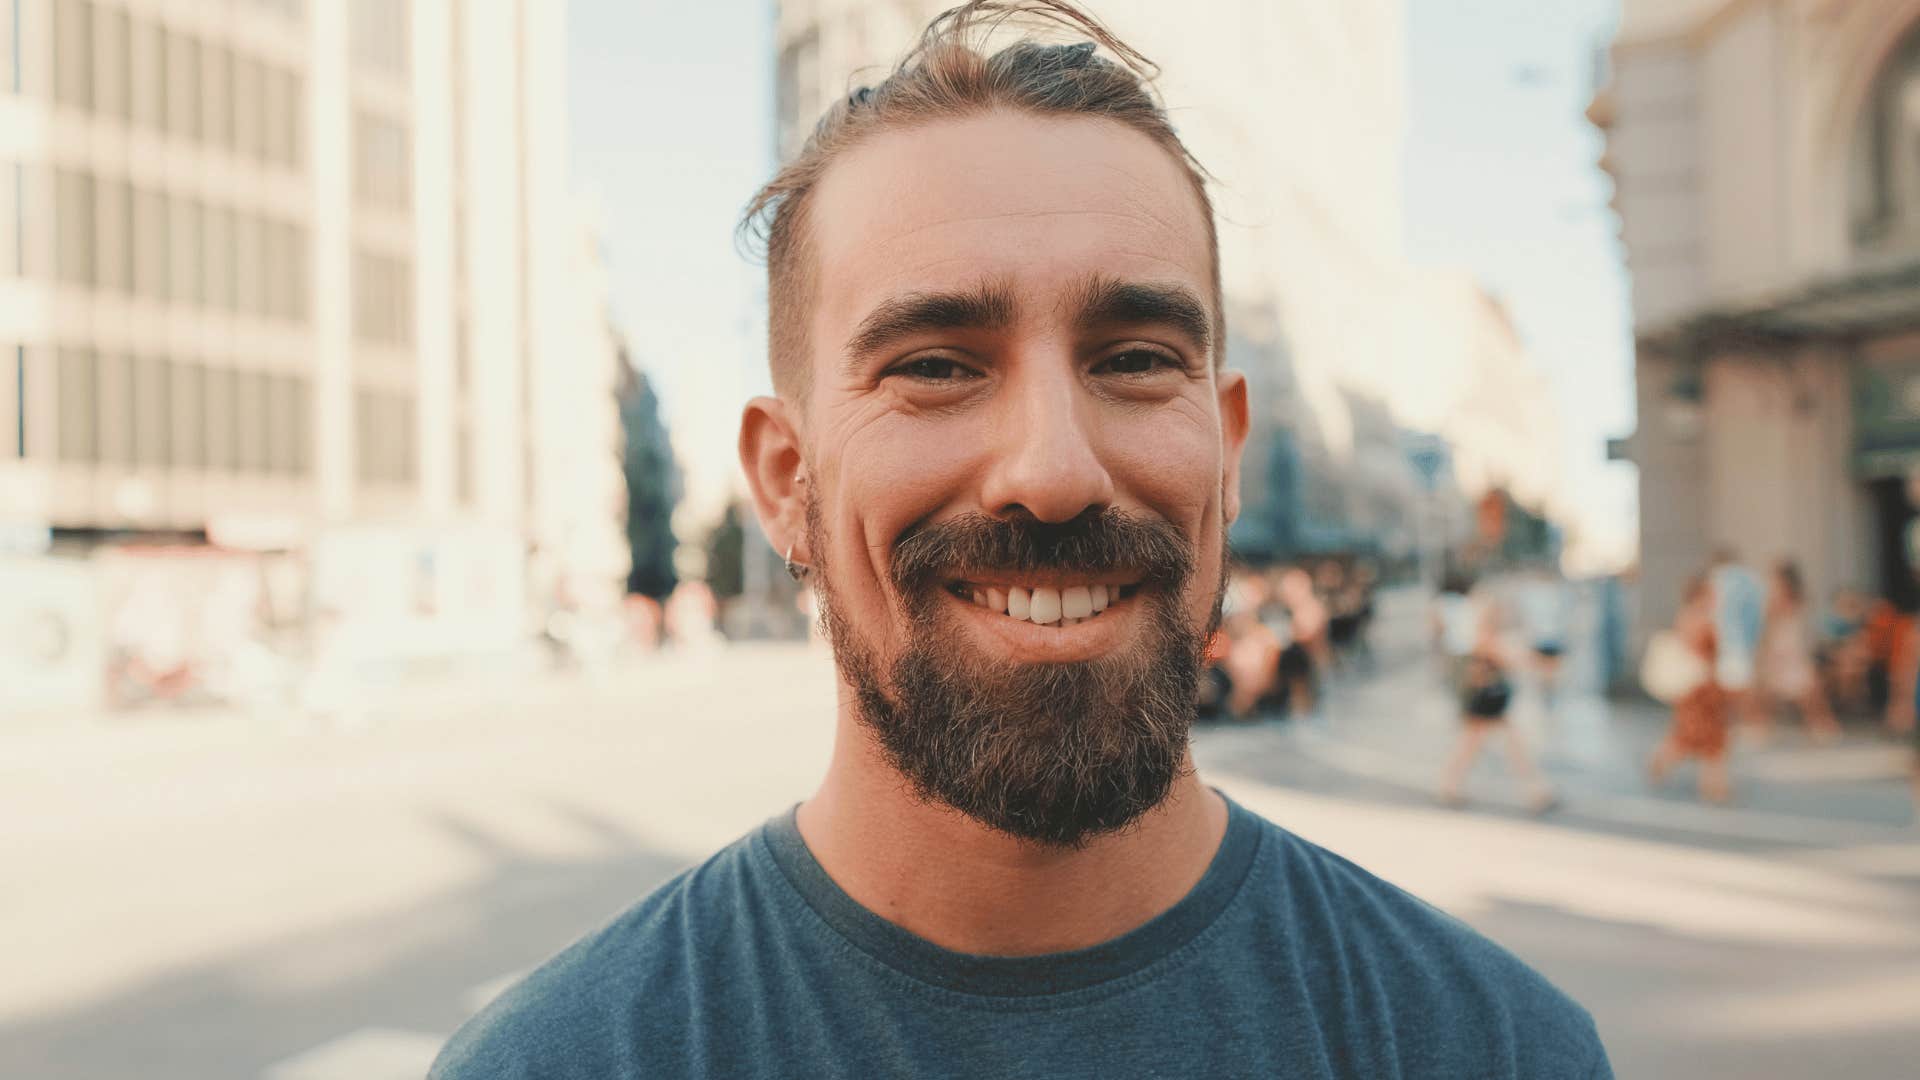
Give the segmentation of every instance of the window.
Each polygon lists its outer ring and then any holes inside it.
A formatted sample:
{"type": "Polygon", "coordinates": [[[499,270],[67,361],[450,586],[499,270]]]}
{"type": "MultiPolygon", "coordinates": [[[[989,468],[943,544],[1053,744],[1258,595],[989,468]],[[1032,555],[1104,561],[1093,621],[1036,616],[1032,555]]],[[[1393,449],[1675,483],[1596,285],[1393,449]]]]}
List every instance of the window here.
{"type": "Polygon", "coordinates": [[[144,19],[135,19],[130,22],[129,39],[130,113],[135,124],[150,131],[164,131],[167,125],[167,68],[164,36],[156,25],[144,19]]]}
{"type": "Polygon", "coordinates": [[[230,472],[236,467],[238,453],[235,422],[236,408],[235,372],[228,367],[208,366],[203,373],[203,396],[202,430],[204,434],[205,466],[209,471],[230,472]]]}
{"type": "Polygon", "coordinates": [[[354,118],[354,154],[353,163],[356,199],[360,204],[395,209],[406,209],[410,198],[410,139],[407,129],[400,124],[368,110],[358,110],[354,118]]]}
{"type": "Polygon", "coordinates": [[[98,460],[97,431],[97,384],[94,353],[85,349],[62,347],[56,351],[57,383],[58,460],[68,464],[90,464],[98,460]]]}
{"type": "Polygon", "coordinates": [[[95,280],[98,288],[124,293],[131,289],[134,258],[133,211],[132,190],[125,180],[106,178],[95,182],[95,280]]]}
{"type": "Polygon", "coordinates": [[[14,351],[13,392],[14,418],[14,448],[16,458],[25,459],[28,455],[26,408],[27,390],[27,357],[25,347],[17,345],[14,351]]]}
{"type": "Polygon", "coordinates": [[[239,470],[248,473],[265,472],[269,459],[269,405],[266,373],[256,370],[243,370],[235,373],[236,387],[235,417],[237,453],[236,459],[239,470]]]}
{"type": "Polygon", "coordinates": [[[412,341],[412,323],[411,264],[405,259],[360,251],[355,254],[354,279],[354,323],[356,339],[372,343],[406,345],[412,341]]]}
{"type": "Polygon", "coordinates": [[[218,311],[234,311],[238,289],[235,277],[235,236],[234,213],[226,207],[212,207],[205,211],[205,238],[202,256],[202,270],[205,283],[205,301],[208,306],[218,311]]]}
{"type": "Polygon", "coordinates": [[[92,109],[93,100],[93,7],[87,0],[56,0],[53,11],[54,55],[54,94],[56,103],[76,109],[92,109]]]}
{"type": "Polygon", "coordinates": [[[96,58],[93,63],[94,87],[94,108],[97,113],[124,124],[129,119],[129,18],[124,10],[102,7],[93,16],[94,43],[96,58]]]}
{"type": "Polygon", "coordinates": [[[182,198],[170,198],[170,235],[171,271],[169,275],[168,298],[175,302],[205,306],[208,298],[203,270],[205,241],[205,210],[198,201],[182,198]]]}
{"type": "Polygon", "coordinates": [[[268,67],[263,70],[263,93],[264,157],[270,162],[290,168],[297,167],[299,160],[298,141],[304,128],[300,116],[301,99],[298,77],[291,72],[277,67],[268,67]]]}
{"type": "Polygon", "coordinates": [[[1853,161],[1852,194],[1855,243],[1867,248],[1920,249],[1920,27],[1914,28],[1877,77],[1860,122],[1853,161]]]}
{"type": "Polygon", "coordinates": [[[134,465],[143,468],[164,468],[170,460],[169,434],[172,423],[172,400],[173,364],[169,359],[158,356],[145,356],[135,360],[134,399],[134,465]]]}
{"type": "Polygon", "coordinates": [[[248,158],[257,160],[264,155],[265,103],[263,99],[262,68],[260,64],[248,57],[240,56],[233,61],[233,145],[235,152],[248,158]]]}
{"type": "Polygon", "coordinates": [[[308,247],[306,229],[297,225],[289,225],[287,229],[288,255],[287,259],[289,294],[288,317],[295,321],[304,323],[308,318],[309,304],[308,247]]]}
{"type": "Polygon", "coordinates": [[[270,377],[268,384],[268,433],[270,441],[268,447],[267,468],[276,475],[291,475],[298,469],[296,440],[298,436],[296,414],[297,404],[297,380],[294,376],[279,375],[270,377]]]}
{"type": "Polygon", "coordinates": [[[164,300],[169,294],[168,272],[170,257],[168,247],[169,217],[169,202],[162,193],[137,188],[133,194],[133,237],[134,245],[132,282],[134,295],[153,300],[164,300]]]}
{"type": "Polygon", "coordinates": [[[133,365],[130,356],[116,353],[99,356],[96,364],[98,415],[98,461],[108,465],[125,467],[133,464],[134,448],[133,443],[134,402],[133,365]]]}
{"type": "Polygon", "coordinates": [[[403,0],[354,0],[350,9],[351,55],[356,70],[399,77],[408,73],[408,28],[410,4],[403,0]]]}
{"type": "Polygon", "coordinates": [[[174,468],[199,470],[206,464],[206,414],[204,404],[204,369],[199,363],[175,362],[172,367],[171,394],[171,436],[168,446],[168,461],[174,468]]]}
{"type": "Polygon", "coordinates": [[[199,45],[197,41],[187,36],[162,29],[160,33],[164,44],[166,71],[166,104],[167,130],[175,137],[198,140],[201,134],[200,124],[202,111],[200,103],[201,82],[199,45]]]}
{"type": "Polygon", "coordinates": [[[233,54],[225,47],[209,43],[203,50],[201,101],[202,110],[201,127],[208,145],[231,150],[235,145],[234,114],[239,106],[235,99],[233,54]]]}
{"type": "Polygon", "coordinates": [[[264,233],[264,223],[255,215],[241,211],[236,216],[235,226],[236,310],[247,315],[262,316],[266,314],[266,277],[264,233]]]}
{"type": "Polygon", "coordinates": [[[310,384],[304,379],[295,379],[293,387],[293,431],[292,458],[294,471],[300,475],[306,475],[311,471],[313,430],[310,384]]]}
{"type": "Polygon", "coordinates": [[[363,388],[356,392],[357,472],[362,483],[397,485],[411,484],[415,478],[415,454],[416,444],[414,400],[412,396],[363,388]]]}
{"type": "Polygon", "coordinates": [[[94,182],[90,174],[68,169],[55,169],[56,274],[60,281],[70,284],[91,286],[95,280],[95,239],[94,182]]]}

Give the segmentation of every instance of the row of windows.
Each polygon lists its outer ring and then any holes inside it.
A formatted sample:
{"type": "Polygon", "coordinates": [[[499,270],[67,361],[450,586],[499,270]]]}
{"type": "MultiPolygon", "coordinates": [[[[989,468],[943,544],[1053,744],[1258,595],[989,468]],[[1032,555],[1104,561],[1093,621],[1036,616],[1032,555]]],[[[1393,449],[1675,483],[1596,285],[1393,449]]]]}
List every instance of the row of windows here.
{"type": "Polygon", "coordinates": [[[291,322],[305,322],[309,312],[308,235],[305,227],[240,209],[215,205],[68,168],[54,170],[54,275],[64,283],[144,298],[291,322]]]}
{"type": "Polygon", "coordinates": [[[261,162],[297,169],[301,164],[304,126],[303,82],[300,73],[246,54],[92,0],[54,0],[54,99],[60,104],[157,133],[196,142],[261,162]]]}
{"type": "Polygon", "coordinates": [[[91,349],[64,347],[55,350],[57,459],[66,464],[188,469],[261,476],[297,476],[311,473],[313,428],[310,384],[304,377],[159,356],[104,353],[91,349]]]}

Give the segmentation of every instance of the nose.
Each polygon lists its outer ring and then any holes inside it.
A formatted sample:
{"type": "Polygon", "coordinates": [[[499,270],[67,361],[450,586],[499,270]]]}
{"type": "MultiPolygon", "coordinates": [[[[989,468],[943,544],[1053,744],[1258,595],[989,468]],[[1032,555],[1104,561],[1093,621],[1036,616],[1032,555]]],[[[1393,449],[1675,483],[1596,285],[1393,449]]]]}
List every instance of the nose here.
{"type": "Polygon", "coordinates": [[[1004,403],[996,428],[994,452],[983,474],[981,497],[986,512],[1005,518],[1022,511],[1045,523],[1068,522],[1090,508],[1103,510],[1113,501],[1113,481],[1098,451],[1091,405],[1070,361],[1028,364],[1002,389],[1004,403]]]}

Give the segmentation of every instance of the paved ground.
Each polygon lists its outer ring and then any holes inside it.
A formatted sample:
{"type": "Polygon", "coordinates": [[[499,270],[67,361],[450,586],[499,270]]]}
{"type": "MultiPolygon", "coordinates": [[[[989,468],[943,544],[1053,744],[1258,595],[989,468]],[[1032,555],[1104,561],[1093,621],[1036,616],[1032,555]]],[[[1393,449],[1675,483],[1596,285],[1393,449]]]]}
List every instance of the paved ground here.
{"type": "MultiPolygon", "coordinates": [[[[10,871],[0,894],[0,1076],[38,1078],[417,1078],[440,1041],[503,983],[622,909],[672,873],[804,795],[826,760],[832,682],[824,653],[793,647],[754,647],[701,656],[663,658],[594,683],[498,674],[385,700],[355,729],[302,728],[281,717],[204,716],[0,733],[0,863],[10,871]]],[[[1534,963],[1594,1010],[1622,1077],[1907,1077],[1920,1039],[1920,830],[1910,829],[1897,752],[1866,736],[1819,750],[1787,737],[1737,759],[1741,804],[1726,810],[1693,807],[1684,786],[1649,794],[1638,779],[1638,755],[1657,733],[1658,716],[1577,699],[1554,721],[1520,710],[1570,799],[1566,811],[1538,822],[1518,812],[1497,768],[1478,778],[1482,801],[1466,813],[1434,808],[1427,792],[1452,728],[1445,705],[1419,664],[1395,663],[1384,676],[1345,681],[1316,722],[1208,728],[1197,739],[1203,772],[1238,800],[1452,910],[1534,963]]]]}

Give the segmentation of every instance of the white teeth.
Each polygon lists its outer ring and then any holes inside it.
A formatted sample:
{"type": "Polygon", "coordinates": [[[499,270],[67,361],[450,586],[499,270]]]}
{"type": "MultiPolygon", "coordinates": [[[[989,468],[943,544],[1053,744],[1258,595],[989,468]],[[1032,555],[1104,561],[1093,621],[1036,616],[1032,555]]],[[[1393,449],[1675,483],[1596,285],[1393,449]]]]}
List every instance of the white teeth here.
{"type": "Polygon", "coordinates": [[[1004,614],[1007,610],[1008,597],[1006,591],[998,588],[990,587],[987,591],[987,606],[996,612],[1004,614]]]}
{"type": "Polygon", "coordinates": [[[1085,586],[1072,586],[1062,590],[1060,594],[1062,616],[1068,619],[1077,620],[1091,616],[1094,612],[1090,589],[1085,586]]]}
{"type": "Polygon", "coordinates": [[[1090,592],[1091,611],[1097,613],[1105,610],[1109,603],[1109,596],[1108,587],[1103,584],[1098,584],[1091,587],[1090,592]]]}
{"type": "Polygon", "coordinates": [[[1053,623],[1061,617],[1061,595],[1058,589],[1047,587],[1034,588],[1031,594],[1029,619],[1034,623],[1043,625],[1053,623]]]}
{"type": "Polygon", "coordinates": [[[1022,620],[1028,619],[1031,613],[1031,605],[1030,595],[1026,589],[1019,587],[1013,587],[1008,591],[1006,613],[1011,618],[1022,620]]]}

